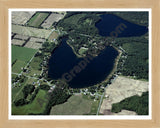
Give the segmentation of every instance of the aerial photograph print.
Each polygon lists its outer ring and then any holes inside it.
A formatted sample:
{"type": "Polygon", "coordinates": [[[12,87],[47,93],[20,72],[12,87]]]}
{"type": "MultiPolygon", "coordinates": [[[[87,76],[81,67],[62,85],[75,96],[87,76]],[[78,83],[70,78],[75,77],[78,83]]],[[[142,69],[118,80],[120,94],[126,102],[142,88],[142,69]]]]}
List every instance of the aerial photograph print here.
{"type": "Polygon", "coordinates": [[[79,116],[81,115],[86,116],[90,115],[95,116],[134,116],[149,116],[149,102],[151,102],[149,99],[150,92],[149,88],[150,84],[149,70],[150,65],[149,50],[150,46],[149,39],[150,38],[149,34],[149,11],[145,10],[120,11],[94,10],[39,10],[34,9],[22,10],[13,10],[10,11],[10,48],[11,50],[10,54],[11,59],[10,63],[11,69],[10,73],[11,77],[10,81],[11,85],[9,85],[11,94],[10,101],[11,116],[41,116],[45,115],[52,116],[79,116]]]}

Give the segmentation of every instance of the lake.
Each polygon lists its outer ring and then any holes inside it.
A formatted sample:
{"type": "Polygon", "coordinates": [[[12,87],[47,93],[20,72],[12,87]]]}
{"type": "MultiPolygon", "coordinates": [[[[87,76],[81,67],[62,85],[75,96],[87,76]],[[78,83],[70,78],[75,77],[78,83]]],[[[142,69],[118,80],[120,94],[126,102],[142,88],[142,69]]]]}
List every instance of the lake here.
{"type": "Polygon", "coordinates": [[[101,18],[102,19],[95,24],[95,25],[98,29],[99,30],[99,34],[102,36],[110,36],[113,31],[113,36],[116,35],[114,32],[117,32],[117,37],[127,37],[136,36],[140,36],[146,33],[147,31],[148,33],[148,28],[145,26],[141,26],[127,21],[122,19],[122,18],[119,17],[112,14],[105,14],[100,16],[101,18]],[[118,29],[122,32],[121,33],[116,30],[116,26],[117,27],[121,24],[123,24],[127,27],[126,28],[122,26],[125,29],[123,30],[118,29]]]}
{"type": "Polygon", "coordinates": [[[102,81],[109,75],[113,68],[115,59],[118,55],[118,51],[114,49],[114,48],[110,46],[106,46],[106,48],[96,57],[89,56],[84,58],[78,58],[74,53],[71,47],[67,44],[65,39],[63,39],[62,42],[58,48],[56,49],[55,50],[51,57],[49,61],[49,67],[48,74],[50,78],[57,79],[62,78],[62,77],[67,79],[69,81],[67,81],[70,87],[75,88],[82,88],[87,87],[93,85],[102,81]],[[71,81],[70,79],[71,77],[71,81]]]}
{"type": "MultiPolygon", "coordinates": [[[[110,46],[106,46],[106,48],[96,57],[86,56],[88,57],[82,58],[78,58],[74,53],[71,47],[66,43],[66,39],[62,39],[62,42],[59,47],[55,49],[51,56],[49,61],[49,65],[48,76],[53,79],[58,79],[63,78],[68,83],[70,87],[75,88],[82,88],[94,85],[104,80],[111,72],[114,66],[115,59],[118,55],[118,51],[114,49],[114,48],[110,46]]],[[[114,15],[108,14],[103,14],[105,15],[101,15],[101,20],[97,22],[95,26],[97,27],[101,36],[109,36],[110,32],[114,31],[117,26],[122,23],[126,25],[127,26],[119,35],[118,33],[118,37],[122,37],[139,36],[144,34],[148,31],[147,27],[134,24],[124,20],[121,18],[114,15]]]]}

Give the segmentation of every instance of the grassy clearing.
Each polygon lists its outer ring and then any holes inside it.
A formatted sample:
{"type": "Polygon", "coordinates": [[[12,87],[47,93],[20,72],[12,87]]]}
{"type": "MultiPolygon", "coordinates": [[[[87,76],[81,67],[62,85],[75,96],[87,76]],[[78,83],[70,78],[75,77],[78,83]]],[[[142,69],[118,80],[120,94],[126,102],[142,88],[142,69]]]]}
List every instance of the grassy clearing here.
{"type": "Polygon", "coordinates": [[[16,60],[17,60],[15,64],[13,65],[12,70],[12,71],[16,73],[20,73],[21,69],[21,67],[24,67],[25,65],[32,57],[36,52],[38,50],[28,48],[20,47],[12,45],[12,63],[16,60]]]}
{"type": "Polygon", "coordinates": [[[79,54],[81,55],[85,53],[88,49],[89,48],[81,47],[79,50],[79,54]]]}
{"type": "Polygon", "coordinates": [[[41,24],[46,18],[49,14],[50,13],[47,13],[43,12],[45,13],[39,12],[38,12],[29,20],[28,25],[28,26],[37,27],[39,27],[41,24]]]}
{"type": "Polygon", "coordinates": [[[44,100],[45,95],[46,97],[47,92],[43,90],[39,90],[38,94],[37,94],[35,99],[34,99],[32,103],[22,106],[17,107],[13,105],[12,108],[12,115],[25,115],[34,114],[38,114],[43,113],[47,104],[47,100],[46,102],[43,102],[43,104],[40,104],[40,99],[44,100]]]}
{"type": "Polygon", "coordinates": [[[97,101],[92,102],[91,109],[90,113],[87,115],[96,115],[97,113],[97,108],[98,110],[100,100],[95,100],[97,101]]]}
{"type": "Polygon", "coordinates": [[[89,115],[96,115],[97,114],[98,106],[99,108],[100,97],[98,100],[94,101],[93,100],[91,96],[89,95],[83,95],[83,98],[88,100],[92,101],[91,106],[90,112],[86,114],[89,115]]]}
{"type": "Polygon", "coordinates": [[[84,115],[88,114],[87,115],[91,114],[92,115],[96,114],[98,106],[98,103],[100,102],[96,101],[92,101],[94,100],[89,97],[87,97],[87,98],[81,95],[74,95],[70,98],[69,98],[67,102],[63,104],[57,105],[53,107],[52,108],[50,114],[53,115],[84,115]]]}

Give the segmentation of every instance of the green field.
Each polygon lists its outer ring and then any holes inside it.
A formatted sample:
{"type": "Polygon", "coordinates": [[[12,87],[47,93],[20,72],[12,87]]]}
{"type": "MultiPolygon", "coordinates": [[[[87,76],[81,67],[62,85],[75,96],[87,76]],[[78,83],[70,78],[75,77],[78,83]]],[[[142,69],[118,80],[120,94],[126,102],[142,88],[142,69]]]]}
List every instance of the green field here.
{"type": "Polygon", "coordinates": [[[22,67],[24,67],[26,63],[24,62],[26,61],[17,60],[15,64],[13,65],[12,70],[14,73],[20,73],[22,71],[21,68],[22,67]]]}
{"type": "Polygon", "coordinates": [[[39,75],[40,75],[41,71],[41,69],[40,62],[41,64],[43,60],[39,57],[34,57],[30,64],[29,63],[30,70],[28,74],[28,75],[33,76],[34,74],[39,75]]]}
{"type": "Polygon", "coordinates": [[[47,93],[47,92],[43,90],[39,90],[38,94],[37,94],[35,99],[34,99],[32,103],[26,105],[20,106],[17,107],[17,106],[12,105],[12,115],[22,115],[35,114],[39,114],[44,112],[47,104],[49,102],[45,101],[47,102],[43,102],[43,104],[40,104],[40,100],[42,99],[43,101],[45,97],[47,93]]]}
{"type": "Polygon", "coordinates": [[[12,84],[12,94],[11,92],[12,96],[12,103],[16,100],[18,100],[24,98],[23,92],[22,91],[23,87],[27,84],[28,78],[26,77],[23,78],[24,81],[23,82],[19,82],[22,80],[17,76],[19,75],[16,75],[12,74],[12,81],[13,79],[12,84]],[[20,81],[16,83],[15,84],[14,79],[16,79],[18,77],[20,81]]]}
{"type": "Polygon", "coordinates": [[[85,98],[81,95],[73,95],[73,96],[69,98],[67,102],[63,104],[57,105],[53,107],[52,108],[50,114],[51,115],[81,115],[96,114],[97,110],[97,107],[99,102],[97,101],[93,101],[93,99],[87,98],[85,98]]]}
{"type": "Polygon", "coordinates": [[[19,73],[21,71],[21,67],[24,67],[25,66],[28,61],[29,63],[29,61],[36,52],[36,51],[37,50],[28,48],[20,47],[12,45],[12,63],[15,62],[15,64],[13,64],[12,71],[16,73],[19,73]]]}
{"type": "Polygon", "coordinates": [[[18,100],[24,97],[22,90],[24,86],[24,84],[23,84],[19,87],[17,84],[16,87],[12,88],[12,102],[16,100],[18,100]]]}
{"type": "Polygon", "coordinates": [[[39,12],[38,12],[29,20],[28,25],[28,26],[37,27],[39,27],[49,14],[50,13],[43,12],[45,13],[39,12]]]}

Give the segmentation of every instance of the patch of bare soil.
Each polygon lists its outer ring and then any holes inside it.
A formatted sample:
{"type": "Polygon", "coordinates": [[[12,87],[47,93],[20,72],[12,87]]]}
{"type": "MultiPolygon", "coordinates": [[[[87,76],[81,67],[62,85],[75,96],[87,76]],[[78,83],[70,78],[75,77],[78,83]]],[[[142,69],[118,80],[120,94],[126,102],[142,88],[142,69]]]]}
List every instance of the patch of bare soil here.
{"type": "Polygon", "coordinates": [[[122,76],[118,76],[112,84],[107,87],[106,90],[105,95],[105,99],[104,99],[100,109],[100,113],[107,115],[135,115],[136,113],[131,111],[123,110],[119,113],[111,113],[112,104],[115,103],[117,103],[125,99],[126,98],[136,95],[137,95],[141,96],[143,92],[149,91],[148,90],[149,86],[149,82],[146,81],[136,80],[126,77],[122,76]]]}

